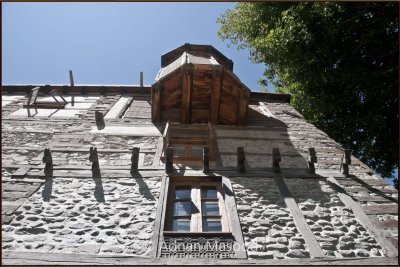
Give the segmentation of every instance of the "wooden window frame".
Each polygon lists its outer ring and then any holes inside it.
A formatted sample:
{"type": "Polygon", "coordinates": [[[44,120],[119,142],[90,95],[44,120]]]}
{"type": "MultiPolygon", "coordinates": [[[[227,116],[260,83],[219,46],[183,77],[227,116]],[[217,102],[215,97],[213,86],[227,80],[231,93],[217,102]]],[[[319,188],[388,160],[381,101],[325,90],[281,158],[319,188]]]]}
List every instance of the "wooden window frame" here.
{"type": "Polygon", "coordinates": [[[221,176],[164,176],[161,183],[160,193],[157,206],[156,217],[154,224],[154,229],[152,241],[152,249],[150,255],[153,257],[160,257],[162,241],[164,236],[173,236],[186,237],[199,236],[210,237],[233,236],[235,243],[239,245],[240,249],[235,252],[235,258],[242,259],[247,259],[247,252],[245,248],[243,236],[240,222],[236,206],[235,198],[230,180],[227,177],[221,176]],[[168,208],[167,203],[170,185],[173,182],[180,179],[186,181],[190,181],[196,179],[209,180],[220,183],[224,197],[224,201],[227,221],[231,232],[179,232],[165,231],[166,217],[168,208]]]}
{"type": "Polygon", "coordinates": [[[230,233],[230,227],[227,219],[226,210],[224,199],[224,194],[222,189],[221,180],[210,181],[207,177],[200,177],[202,178],[184,179],[176,178],[170,182],[168,193],[166,216],[164,232],[172,232],[185,234],[190,233],[230,233]],[[172,224],[173,218],[178,217],[173,215],[173,209],[174,203],[178,201],[174,197],[175,189],[178,187],[191,187],[191,199],[181,199],[184,201],[190,201],[192,206],[191,209],[192,210],[191,215],[185,217],[190,217],[190,232],[186,232],[172,231],[172,224]],[[215,187],[217,191],[218,206],[220,215],[216,216],[205,216],[202,210],[202,202],[206,200],[201,197],[201,187],[215,187]],[[219,217],[221,221],[221,225],[222,231],[215,232],[205,231],[203,229],[203,217],[219,217]]]}

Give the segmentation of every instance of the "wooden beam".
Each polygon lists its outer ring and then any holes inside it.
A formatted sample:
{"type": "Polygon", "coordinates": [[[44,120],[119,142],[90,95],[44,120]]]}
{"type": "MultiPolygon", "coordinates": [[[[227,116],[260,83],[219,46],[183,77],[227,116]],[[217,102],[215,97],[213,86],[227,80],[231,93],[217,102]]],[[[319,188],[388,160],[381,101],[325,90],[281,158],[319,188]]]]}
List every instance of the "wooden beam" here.
{"type": "Polygon", "coordinates": [[[188,265],[192,265],[195,263],[199,265],[241,265],[245,266],[254,265],[301,265],[305,266],[312,265],[378,265],[389,265],[398,266],[398,257],[378,257],[362,258],[358,257],[346,258],[332,258],[316,259],[310,258],[288,259],[226,259],[204,258],[160,258],[131,255],[112,255],[90,254],[64,253],[60,251],[56,253],[52,252],[31,252],[24,251],[2,250],[2,264],[7,265],[98,265],[188,265]]]}
{"type": "Polygon", "coordinates": [[[182,77],[182,102],[181,119],[181,123],[186,124],[192,123],[191,122],[191,98],[193,81],[192,68],[193,68],[192,64],[189,63],[187,64],[182,65],[183,76],[182,77]]]}
{"type": "Polygon", "coordinates": [[[302,235],[309,249],[311,257],[316,258],[326,257],[325,256],[319,244],[311,230],[302,213],[289,190],[281,177],[274,177],[275,181],[278,187],[279,192],[287,207],[290,211],[293,217],[294,223],[296,224],[297,228],[302,235]]]}
{"type": "Polygon", "coordinates": [[[203,147],[203,173],[208,173],[210,171],[209,166],[209,147],[203,147]]]}
{"type": "Polygon", "coordinates": [[[219,109],[222,86],[223,74],[223,69],[222,67],[218,65],[214,65],[213,68],[212,84],[211,93],[210,114],[209,119],[212,125],[216,125],[218,124],[219,114],[219,109]]]}
{"type": "Polygon", "coordinates": [[[244,148],[242,147],[237,147],[237,171],[240,173],[244,173],[246,171],[245,164],[245,155],[244,148]]]}
{"type": "Polygon", "coordinates": [[[133,147],[131,159],[131,174],[137,173],[138,171],[139,159],[139,155],[140,147],[133,147]]]}
{"type": "Polygon", "coordinates": [[[159,198],[157,204],[156,217],[154,225],[154,228],[152,242],[152,248],[150,253],[151,257],[157,257],[157,253],[159,245],[160,238],[162,234],[163,216],[166,213],[163,210],[164,203],[166,199],[166,194],[169,183],[169,177],[163,177],[162,179],[159,198]]]}
{"type": "Polygon", "coordinates": [[[250,93],[250,90],[246,89],[241,93],[238,109],[237,120],[237,125],[243,126],[246,125],[247,119],[248,105],[250,93]]]}
{"type": "Polygon", "coordinates": [[[247,253],[244,247],[244,241],[242,231],[240,224],[240,220],[238,214],[236,206],[234,192],[230,180],[226,177],[222,177],[222,182],[224,193],[225,201],[225,205],[230,226],[232,234],[234,237],[236,242],[240,245],[240,249],[235,252],[235,258],[247,259],[247,253]]]}
{"type": "Polygon", "coordinates": [[[160,122],[161,116],[161,84],[157,82],[156,83],[152,85],[151,90],[152,105],[151,108],[152,118],[152,122],[155,123],[160,122]]]}

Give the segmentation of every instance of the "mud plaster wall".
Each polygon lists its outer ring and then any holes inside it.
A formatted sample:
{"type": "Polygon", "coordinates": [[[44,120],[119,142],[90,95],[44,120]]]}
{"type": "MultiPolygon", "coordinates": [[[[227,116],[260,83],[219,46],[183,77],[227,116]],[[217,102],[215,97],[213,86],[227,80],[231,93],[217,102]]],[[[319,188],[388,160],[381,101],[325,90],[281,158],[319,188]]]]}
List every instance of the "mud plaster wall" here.
{"type": "Polygon", "coordinates": [[[54,178],[48,181],[16,211],[16,217],[9,225],[2,225],[2,248],[7,249],[27,251],[46,252],[114,254],[147,255],[151,249],[151,239],[153,234],[155,215],[155,207],[159,196],[161,177],[141,178],[131,178],[102,179],[80,178],[54,178]]]}

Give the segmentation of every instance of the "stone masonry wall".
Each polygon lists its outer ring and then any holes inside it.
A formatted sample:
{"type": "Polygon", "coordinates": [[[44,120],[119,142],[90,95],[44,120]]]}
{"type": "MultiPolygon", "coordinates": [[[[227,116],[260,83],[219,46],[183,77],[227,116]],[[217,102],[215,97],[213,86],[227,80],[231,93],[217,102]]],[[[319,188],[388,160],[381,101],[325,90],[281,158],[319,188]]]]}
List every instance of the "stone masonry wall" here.
{"type": "Polygon", "coordinates": [[[307,147],[314,147],[318,158],[318,163],[316,163],[316,170],[336,172],[338,175],[334,177],[344,189],[346,193],[356,200],[363,210],[378,229],[382,229],[394,246],[398,247],[398,191],[390,185],[365,164],[353,156],[351,157],[352,162],[349,169],[351,175],[348,177],[340,177],[339,172],[341,158],[343,154],[343,148],[326,134],[305,120],[303,116],[288,103],[269,103],[265,102],[261,103],[274,118],[284,123],[289,134],[296,134],[298,138],[290,140],[294,148],[300,153],[307,154],[307,147]]]}
{"type": "Polygon", "coordinates": [[[331,187],[324,180],[288,178],[285,182],[299,206],[307,222],[320,245],[326,255],[340,258],[343,257],[367,257],[382,256],[382,248],[360,223],[353,214],[352,210],[344,205],[331,187]]]}
{"type": "Polygon", "coordinates": [[[48,181],[35,193],[15,212],[16,218],[8,225],[2,225],[2,248],[21,251],[52,252],[73,253],[147,255],[151,249],[151,239],[153,234],[155,215],[155,207],[158,200],[161,177],[141,178],[131,178],[94,178],[54,178],[48,181]]]}
{"type": "Polygon", "coordinates": [[[300,258],[306,258],[310,257],[309,252],[302,236],[298,231],[293,221],[292,216],[282,200],[276,185],[272,178],[262,178],[253,177],[249,178],[231,178],[232,185],[235,195],[235,197],[245,243],[248,253],[249,258],[262,259],[277,259],[300,258]]]}

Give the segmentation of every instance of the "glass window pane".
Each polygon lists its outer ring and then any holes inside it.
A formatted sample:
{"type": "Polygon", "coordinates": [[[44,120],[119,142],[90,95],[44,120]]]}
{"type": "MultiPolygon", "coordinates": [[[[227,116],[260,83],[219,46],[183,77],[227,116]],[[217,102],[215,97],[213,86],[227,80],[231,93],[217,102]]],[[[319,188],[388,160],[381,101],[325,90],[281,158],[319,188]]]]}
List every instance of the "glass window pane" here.
{"type": "Polygon", "coordinates": [[[219,207],[218,202],[205,201],[203,202],[202,203],[202,208],[203,216],[221,215],[219,213],[219,207]]]}
{"type": "Polygon", "coordinates": [[[174,156],[185,156],[185,147],[182,145],[175,145],[173,146],[174,152],[174,156]]]}
{"type": "Polygon", "coordinates": [[[187,216],[191,215],[191,202],[189,201],[185,201],[183,202],[175,202],[173,208],[173,215],[176,216],[187,216]]]}
{"type": "Polygon", "coordinates": [[[180,198],[191,198],[191,188],[189,187],[182,187],[178,188],[175,188],[175,198],[179,199],[180,198]]]}
{"type": "Polygon", "coordinates": [[[172,222],[172,231],[179,231],[186,232],[190,232],[190,219],[182,218],[174,218],[172,222]]]}
{"type": "Polygon", "coordinates": [[[222,227],[220,219],[214,218],[204,218],[203,221],[203,231],[206,232],[218,232],[222,231],[222,227]]]}
{"type": "Polygon", "coordinates": [[[202,199],[203,198],[217,198],[217,191],[215,187],[203,187],[201,190],[202,199]]]}
{"type": "Polygon", "coordinates": [[[196,146],[192,146],[191,149],[191,156],[200,157],[204,156],[203,155],[203,147],[196,146]]]}

